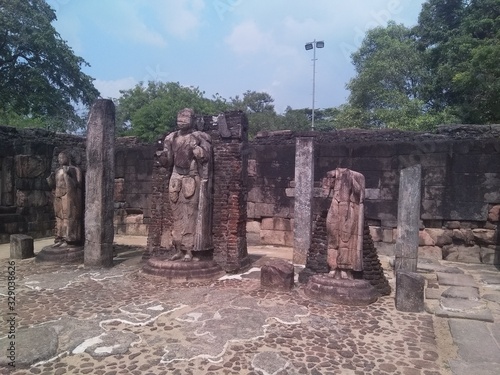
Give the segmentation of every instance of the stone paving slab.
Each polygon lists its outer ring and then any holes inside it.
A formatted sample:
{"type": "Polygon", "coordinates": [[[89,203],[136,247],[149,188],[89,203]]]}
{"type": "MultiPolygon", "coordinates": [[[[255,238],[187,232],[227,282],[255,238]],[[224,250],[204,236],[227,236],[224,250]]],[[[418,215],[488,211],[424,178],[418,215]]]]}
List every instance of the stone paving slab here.
{"type": "Polygon", "coordinates": [[[485,363],[468,363],[464,361],[458,360],[451,360],[450,365],[453,375],[496,375],[499,373],[500,363],[495,363],[491,362],[485,363]]]}
{"type": "MultiPolygon", "coordinates": [[[[434,305],[433,312],[438,317],[474,320],[486,322],[494,322],[494,318],[485,301],[475,300],[477,301],[460,298],[453,298],[441,297],[439,301],[439,305],[434,305]]],[[[429,305],[428,311],[433,308],[429,305]]]]}
{"type": "Polygon", "coordinates": [[[440,285],[451,286],[476,287],[478,287],[478,285],[472,276],[464,274],[453,274],[438,272],[437,275],[438,281],[440,285]]]}
{"type": "Polygon", "coordinates": [[[500,347],[499,343],[492,335],[492,329],[498,329],[499,323],[493,324],[486,324],[479,322],[468,320],[450,319],[449,324],[452,335],[458,346],[458,353],[462,360],[468,363],[472,363],[476,364],[488,362],[497,363],[500,367],[500,347]],[[498,359],[498,361],[492,361],[492,359],[498,359]]]}
{"type": "Polygon", "coordinates": [[[447,298],[454,298],[470,300],[474,301],[478,301],[479,299],[479,292],[478,288],[474,287],[451,287],[447,289],[442,293],[442,297],[447,298]]]}
{"type": "Polygon", "coordinates": [[[444,266],[438,263],[421,263],[419,262],[417,266],[417,270],[420,272],[426,272],[430,273],[436,272],[445,273],[458,274],[462,274],[465,272],[460,269],[460,268],[452,266],[444,266]]]}

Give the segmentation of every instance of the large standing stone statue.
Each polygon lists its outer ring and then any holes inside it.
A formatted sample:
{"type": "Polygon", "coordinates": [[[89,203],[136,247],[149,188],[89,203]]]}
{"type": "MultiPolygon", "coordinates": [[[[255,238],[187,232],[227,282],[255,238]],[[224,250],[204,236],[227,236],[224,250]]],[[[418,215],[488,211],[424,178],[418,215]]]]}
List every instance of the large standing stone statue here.
{"type": "Polygon", "coordinates": [[[365,180],[363,175],[357,172],[344,168],[338,168],[327,173],[326,184],[333,192],[332,202],[327,217],[327,260],[330,267],[330,274],[335,278],[353,278],[352,271],[362,271],[363,267],[363,242],[364,208],[365,180]]]}
{"type": "Polygon", "coordinates": [[[69,245],[80,245],[83,241],[82,235],[83,215],[83,201],[82,186],[83,180],[81,170],[77,167],[70,164],[70,158],[65,152],[61,152],[58,156],[60,167],[47,178],[47,181],[52,188],[55,188],[54,203],[54,208],[56,219],[56,235],[54,247],[63,247],[69,245]]]}
{"type": "Polygon", "coordinates": [[[363,174],[344,168],[339,168],[328,172],[324,183],[330,194],[333,190],[331,205],[326,218],[327,246],[327,262],[330,268],[330,275],[317,274],[310,277],[305,289],[305,294],[313,298],[341,304],[354,305],[367,305],[376,301],[378,297],[378,291],[366,280],[355,278],[354,272],[363,271],[364,200],[365,190],[365,180],[363,174]]]}
{"type": "Polygon", "coordinates": [[[212,208],[211,196],[213,167],[213,154],[210,136],[206,133],[194,130],[195,115],[193,109],[184,109],[178,112],[177,121],[178,130],[168,135],[164,141],[164,153],[159,162],[166,167],[169,179],[168,191],[173,220],[173,227],[171,233],[171,239],[176,251],[171,260],[183,259],[190,262],[193,258],[193,252],[211,250],[212,246],[211,234],[212,208]]]}

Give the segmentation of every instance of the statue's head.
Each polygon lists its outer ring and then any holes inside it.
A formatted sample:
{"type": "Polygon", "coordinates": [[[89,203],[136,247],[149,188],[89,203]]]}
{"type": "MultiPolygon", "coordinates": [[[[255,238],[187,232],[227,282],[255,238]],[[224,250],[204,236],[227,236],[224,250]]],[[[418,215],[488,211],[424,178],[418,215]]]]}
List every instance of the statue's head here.
{"type": "Polygon", "coordinates": [[[188,130],[192,128],[194,126],[195,116],[194,110],[190,108],[185,108],[178,112],[177,119],[177,125],[180,131],[181,130],[188,130]]]}
{"type": "Polygon", "coordinates": [[[60,152],[58,156],[58,160],[60,165],[69,165],[70,160],[69,156],[66,152],[62,151],[64,152],[60,152]]]}

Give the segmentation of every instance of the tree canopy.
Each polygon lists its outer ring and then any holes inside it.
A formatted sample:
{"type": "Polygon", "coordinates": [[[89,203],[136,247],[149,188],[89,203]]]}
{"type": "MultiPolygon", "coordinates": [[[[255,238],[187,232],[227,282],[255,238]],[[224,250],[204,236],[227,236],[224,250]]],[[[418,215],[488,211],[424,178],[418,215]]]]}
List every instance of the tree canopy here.
{"type": "Polygon", "coordinates": [[[228,109],[228,105],[224,99],[217,95],[212,99],[205,98],[203,91],[196,87],[183,87],[177,82],[170,82],[166,83],[149,81],[147,84],[139,83],[132,89],[120,91],[121,96],[117,101],[117,121],[118,134],[125,135],[135,135],[147,141],[152,141],[167,131],[176,129],[176,119],[178,111],[186,107],[193,108],[197,114],[205,115],[215,114],[228,109]]]}
{"type": "Polygon", "coordinates": [[[357,75],[346,85],[350,92],[348,104],[341,107],[338,122],[347,121],[359,127],[393,127],[420,130],[429,129],[440,123],[457,122],[484,124],[500,120],[500,68],[497,62],[500,55],[500,0],[429,0],[423,4],[416,27],[410,28],[390,22],[386,27],[379,27],[368,31],[359,49],[352,56],[357,75]]]}
{"type": "Polygon", "coordinates": [[[93,84],[93,79],[81,71],[82,66],[88,65],[84,59],[75,55],[72,50],[60,36],[52,25],[56,18],[54,10],[43,0],[0,0],[0,121],[6,125],[31,126],[41,126],[61,131],[74,130],[81,125],[82,119],[74,107],[81,106],[89,106],[99,95],[93,84]]]}

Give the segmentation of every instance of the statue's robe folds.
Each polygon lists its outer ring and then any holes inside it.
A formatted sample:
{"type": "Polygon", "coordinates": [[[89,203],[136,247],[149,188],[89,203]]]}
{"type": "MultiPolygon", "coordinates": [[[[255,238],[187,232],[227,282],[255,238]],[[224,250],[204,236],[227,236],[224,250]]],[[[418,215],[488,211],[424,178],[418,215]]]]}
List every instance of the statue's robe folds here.
{"type": "Polygon", "coordinates": [[[339,168],[335,170],[328,172],[332,185],[329,187],[334,190],[331,205],[327,217],[327,253],[328,263],[331,270],[341,269],[343,270],[362,271],[363,267],[363,241],[364,207],[365,181],[363,174],[344,168],[339,168]]]}

